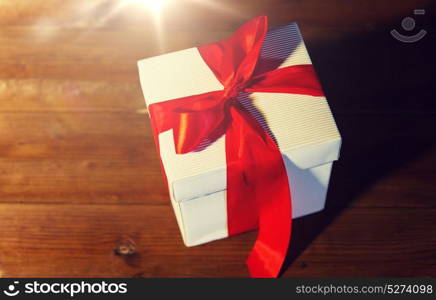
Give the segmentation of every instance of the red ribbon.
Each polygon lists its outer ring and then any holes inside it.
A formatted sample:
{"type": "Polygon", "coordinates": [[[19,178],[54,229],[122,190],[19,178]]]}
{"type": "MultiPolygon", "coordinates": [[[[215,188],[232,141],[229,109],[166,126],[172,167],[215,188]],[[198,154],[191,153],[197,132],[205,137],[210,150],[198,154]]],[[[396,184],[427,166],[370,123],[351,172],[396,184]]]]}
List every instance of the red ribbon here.
{"type": "Polygon", "coordinates": [[[281,152],[275,142],[251,114],[240,103],[236,97],[241,93],[263,92],[274,93],[290,93],[322,96],[323,94],[312,65],[299,65],[276,69],[259,75],[255,68],[267,30],[267,16],[260,16],[250,21],[237,30],[230,39],[197,48],[203,59],[223,86],[223,90],[185,97],[150,105],[149,110],[154,129],[155,136],[162,132],[173,129],[176,153],[181,154],[197,150],[205,140],[213,141],[225,134],[225,144],[227,171],[227,198],[228,234],[232,235],[259,227],[258,237],[247,261],[251,277],[278,277],[290,243],[292,215],[291,206],[291,195],[286,171],[281,152]]]}

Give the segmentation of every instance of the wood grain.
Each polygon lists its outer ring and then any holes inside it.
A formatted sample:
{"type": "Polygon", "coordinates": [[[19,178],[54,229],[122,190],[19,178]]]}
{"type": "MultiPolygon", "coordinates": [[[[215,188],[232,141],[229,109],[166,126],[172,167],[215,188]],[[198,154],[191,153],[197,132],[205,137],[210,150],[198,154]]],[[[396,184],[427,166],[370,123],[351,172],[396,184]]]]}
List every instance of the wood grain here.
{"type": "Polygon", "coordinates": [[[376,276],[436,276],[436,190],[435,179],[436,159],[436,103],[434,99],[435,32],[434,1],[405,1],[323,0],[215,1],[171,0],[163,9],[159,28],[148,9],[138,2],[106,0],[87,1],[35,0],[0,1],[0,277],[247,277],[244,260],[255,238],[254,232],[192,248],[183,246],[161,172],[139,83],[136,64],[138,59],[195,46],[225,38],[246,20],[260,14],[268,15],[272,26],[298,21],[315,67],[325,90],[343,138],[342,156],[334,168],[325,211],[295,221],[292,243],[283,277],[376,276]],[[402,44],[390,37],[389,30],[400,27],[403,16],[412,16],[415,8],[426,8],[426,14],[416,24],[430,32],[421,42],[410,45],[402,44]]]}
{"type": "MultiPolygon", "coordinates": [[[[188,249],[182,245],[181,237],[173,234],[178,230],[170,205],[139,205],[37,205],[5,204],[0,224],[4,231],[0,244],[2,251],[0,255],[2,269],[9,272],[4,275],[25,276],[74,276],[117,277],[218,276],[246,276],[244,258],[256,235],[252,233],[188,249]],[[118,245],[133,243],[136,249],[135,254],[123,257],[114,252],[118,245]]],[[[352,208],[340,216],[306,249],[287,271],[286,276],[332,276],[333,269],[335,276],[346,276],[358,272],[360,276],[431,276],[436,266],[433,249],[436,245],[433,235],[428,229],[433,226],[436,209],[411,209],[393,208],[386,210],[375,208],[352,208]],[[367,225],[370,216],[372,225],[367,225]]],[[[297,236],[308,231],[320,219],[318,214],[296,222],[297,236]]]]}

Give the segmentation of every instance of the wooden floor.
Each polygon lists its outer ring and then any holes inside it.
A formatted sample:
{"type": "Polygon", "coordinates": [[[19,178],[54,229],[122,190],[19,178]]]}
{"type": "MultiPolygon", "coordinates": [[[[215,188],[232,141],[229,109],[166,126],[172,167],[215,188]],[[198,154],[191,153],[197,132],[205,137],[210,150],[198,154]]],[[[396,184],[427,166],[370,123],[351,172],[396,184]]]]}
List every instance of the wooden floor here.
{"type": "Polygon", "coordinates": [[[247,276],[244,260],[255,238],[254,232],[192,248],[184,248],[170,204],[151,135],[150,126],[139,84],[136,63],[139,59],[223,39],[246,20],[261,14],[269,15],[272,26],[298,21],[343,137],[342,158],[335,164],[325,212],[296,220],[285,277],[353,276],[436,276],[436,107],[434,81],[436,74],[435,1],[341,0],[330,1],[172,0],[163,9],[160,19],[154,18],[141,1],[17,0],[0,2],[0,277],[184,277],[247,276]],[[413,15],[417,28],[429,31],[422,41],[406,45],[393,39],[388,32],[395,27],[404,34],[400,20],[413,15]],[[414,16],[414,8],[426,9],[426,16],[414,16]]]}

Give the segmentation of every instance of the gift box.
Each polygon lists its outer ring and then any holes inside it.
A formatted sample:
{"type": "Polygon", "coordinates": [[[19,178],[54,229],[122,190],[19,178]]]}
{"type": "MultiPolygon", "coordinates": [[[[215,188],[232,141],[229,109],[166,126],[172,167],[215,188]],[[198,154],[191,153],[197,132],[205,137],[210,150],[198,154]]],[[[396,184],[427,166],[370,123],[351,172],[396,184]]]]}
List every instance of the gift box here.
{"type": "MultiPolygon", "coordinates": [[[[280,150],[286,170],[292,197],[292,218],[296,218],[320,211],[324,208],[326,195],[333,161],[338,159],[341,142],[341,138],[325,96],[283,92],[278,92],[241,92],[234,96],[244,109],[250,112],[261,126],[273,139],[280,150]]],[[[228,184],[226,155],[225,134],[213,140],[205,140],[199,149],[182,154],[177,154],[173,128],[163,132],[155,132],[159,152],[167,182],[172,205],[186,246],[193,246],[224,238],[229,236],[228,220],[227,185],[228,184]]],[[[222,90],[223,85],[206,62],[197,48],[188,49],[141,60],[138,63],[141,85],[147,107],[156,103],[170,102],[176,99],[222,90]]],[[[260,73],[288,67],[312,64],[296,22],[286,25],[270,29],[264,38],[256,65],[256,72],[260,73]]],[[[240,232],[255,229],[256,224],[250,224],[240,232]]]]}

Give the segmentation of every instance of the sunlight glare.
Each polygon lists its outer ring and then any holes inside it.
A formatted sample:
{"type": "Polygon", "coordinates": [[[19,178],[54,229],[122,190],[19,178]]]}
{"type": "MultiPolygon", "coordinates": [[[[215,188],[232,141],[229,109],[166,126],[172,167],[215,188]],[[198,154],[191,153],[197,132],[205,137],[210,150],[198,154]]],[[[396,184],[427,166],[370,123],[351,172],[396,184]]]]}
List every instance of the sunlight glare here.
{"type": "Polygon", "coordinates": [[[134,3],[138,3],[143,4],[149,8],[153,13],[158,14],[167,1],[168,0],[126,0],[127,2],[134,3]]]}

